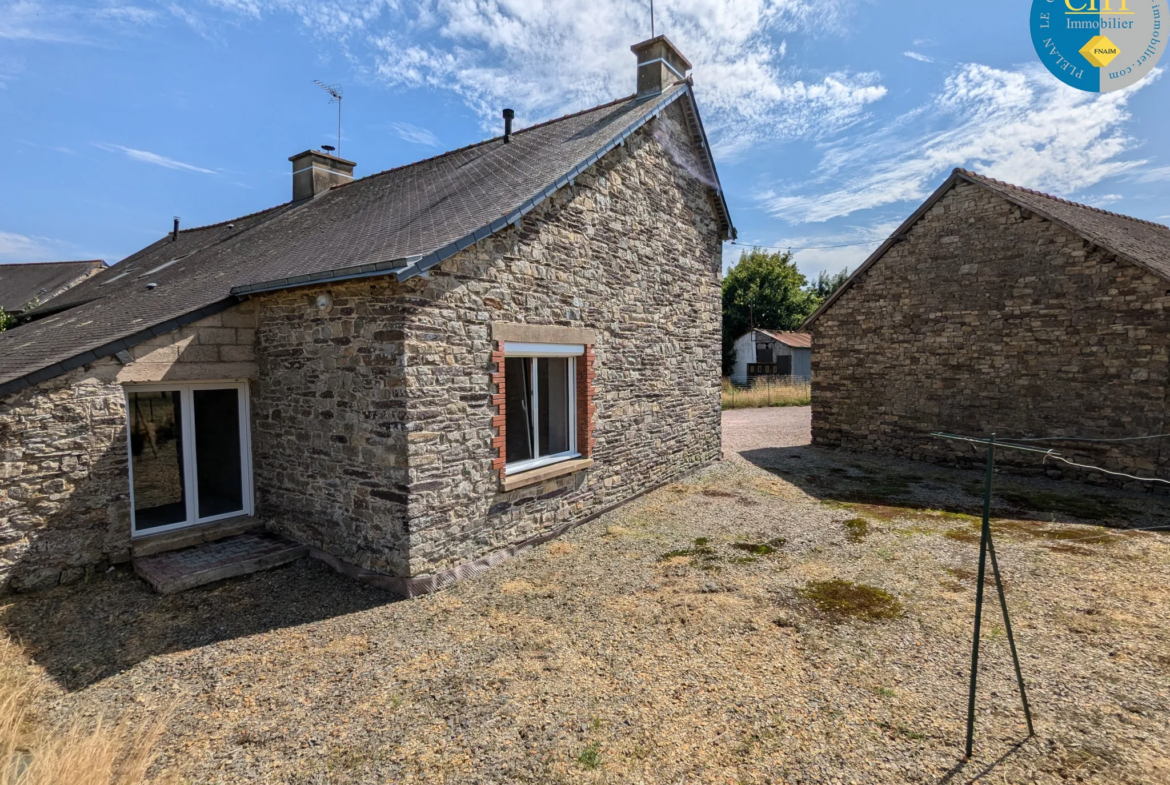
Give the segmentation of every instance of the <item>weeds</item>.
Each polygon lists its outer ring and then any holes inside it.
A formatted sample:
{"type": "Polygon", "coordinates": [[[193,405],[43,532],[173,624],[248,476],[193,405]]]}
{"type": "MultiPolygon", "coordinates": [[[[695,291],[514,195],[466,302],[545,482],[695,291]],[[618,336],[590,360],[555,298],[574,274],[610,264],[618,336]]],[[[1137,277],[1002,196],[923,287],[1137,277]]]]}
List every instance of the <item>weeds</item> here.
{"type": "Polygon", "coordinates": [[[668,551],[658,557],[658,561],[668,561],[674,558],[687,557],[691,558],[691,565],[706,570],[718,570],[719,555],[709,544],[709,538],[700,537],[693,540],[692,547],[668,551]]]}
{"type": "Polygon", "coordinates": [[[587,769],[594,770],[601,766],[600,744],[596,741],[589,744],[580,754],[577,759],[580,764],[587,769]]]}
{"type": "Polygon", "coordinates": [[[757,556],[769,555],[775,552],[779,548],[784,546],[787,542],[786,538],[782,537],[777,537],[762,543],[740,542],[732,543],[731,547],[744,551],[757,556]]]}
{"type": "Polygon", "coordinates": [[[853,543],[863,542],[868,534],[869,526],[868,521],[863,518],[852,518],[843,522],[846,532],[846,538],[853,543]]]}
{"type": "Polygon", "coordinates": [[[837,616],[847,616],[870,620],[892,619],[904,616],[904,609],[900,601],[887,592],[879,588],[838,579],[810,582],[797,591],[798,595],[815,603],[820,611],[837,616]]]}
{"type": "Polygon", "coordinates": [[[722,409],[753,408],[779,406],[805,406],[811,403],[811,386],[808,381],[793,380],[790,376],[775,380],[759,380],[750,388],[737,388],[725,377],[722,387],[722,409]]]}

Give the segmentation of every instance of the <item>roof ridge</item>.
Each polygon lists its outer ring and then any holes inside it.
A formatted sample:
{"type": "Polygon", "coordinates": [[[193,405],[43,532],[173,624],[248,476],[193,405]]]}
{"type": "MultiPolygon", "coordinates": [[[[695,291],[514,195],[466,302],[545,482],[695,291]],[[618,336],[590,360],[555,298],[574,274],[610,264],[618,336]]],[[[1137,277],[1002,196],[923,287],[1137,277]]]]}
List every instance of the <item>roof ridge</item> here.
{"type": "Polygon", "coordinates": [[[70,260],[42,261],[38,262],[34,261],[5,263],[5,266],[21,266],[30,265],[44,266],[62,264],[84,264],[105,263],[104,259],[85,259],[81,260],[70,260]]]}
{"type": "Polygon", "coordinates": [[[1097,207],[1077,202],[1043,192],[1009,183],[959,167],[956,167],[955,172],[1017,191],[1046,198],[1056,202],[1131,221],[1164,230],[1170,230],[1168,226],[1152,221],[1107,210],[1097,207]]]}
{"type": "Polygon", "coordinates": [[[178,229],[180,234],[190,232],[199,231],[222,226],[255,217],[281,208],[289,205],[292,201],[289,201],[233,218],[209,224],[198,226],[178,229]]]}
{"type": "MultiPolygon", "coordinates": [[[[426,158],[383,170],[333,186],[329,190],[336,190],[380,176],[404,170],[414,166],[432,162],[485,145],[503,138],[502,134],[476,142],[426,158]]],[[[637,94],[632,94],[627,96],[575,112],[565,114],[512,132],[513,137],[562,121],[616,105],[633,99],[637,94]]]]}

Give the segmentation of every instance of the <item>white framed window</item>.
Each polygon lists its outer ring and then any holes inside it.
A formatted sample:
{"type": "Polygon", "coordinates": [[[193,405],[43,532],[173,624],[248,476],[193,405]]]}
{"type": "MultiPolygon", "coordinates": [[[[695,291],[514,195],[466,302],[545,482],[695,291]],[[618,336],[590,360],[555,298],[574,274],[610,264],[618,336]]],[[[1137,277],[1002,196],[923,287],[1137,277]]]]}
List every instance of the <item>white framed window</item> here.
{"type": "Polygon", "coordinates": [[[506,342],[504,346],[505,378],[505,474],[510,475],[578,457],[576,428],[577,424],[577,357],[584,355],[584,345],[506,342]]]}
{"type": "Polygon", "coordinates": [[[128,419],[127,432],[132,538],[254,513],[249,422],[248,387],[245,382],[227,381],[221,382],[138,384],[124,386],[128,419]]]}

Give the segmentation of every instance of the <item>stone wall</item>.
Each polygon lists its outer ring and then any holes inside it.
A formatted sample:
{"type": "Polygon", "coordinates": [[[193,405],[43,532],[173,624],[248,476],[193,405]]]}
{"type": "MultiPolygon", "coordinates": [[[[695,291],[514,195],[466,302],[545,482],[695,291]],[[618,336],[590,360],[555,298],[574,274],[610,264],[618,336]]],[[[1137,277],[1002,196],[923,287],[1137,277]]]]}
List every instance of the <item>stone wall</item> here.
{"type": "Polygon", "coordinates": [[[72,582],[104,564],[129,560],[130,542],[129,476],[127,467],[125,398],[122,383],[174,380],[248,378],[255,318],[251,302],[242,304],[131,348],[132,362],[125,365],[109,357],[0,399],[0,588],[31,589],[72,582]]]}
{"type": "Polygon", "coordinates": [[[6,475],[0,506],[0,579],[24,587],[71,580],[90,566],[128,557],[129,529],[123,382],[250,377],[255,510],[271,526],[357,567],[395,577],[418,576],[466,563],[600,511],[720,458],[720,243],[717,217],[705,185],[690,173],[703,170],[677,103],[522,221],[444,262],[427,276],[398,284],[389,276],[265,294],[217,316],[135,347],[127,367],[109,359],[0,401],[0,435],[6,475]],[[586,328],[595,332],[592,467],[504,493],[495,459],[491,373],[492,322],[586,328]],[[332,307],[317,309],[319,293],[331,294],[332,307]]]}
{"type": "Polygon", "coordinates": [[[253,388],[252,400],[254,472],[258,516],[292,537],[366,569],[393,575],[406,575],[405,511],[407,475],[403,359],[403,311],[409,306],[393,279],[376,278],[318,287],[277,292],[258,298],[257,382],[253,388]],[[314,300],[324,291],[334,299],[330,310],[319,311],[314,300]]]}
{"type": "MultiPolygon", "coordinates": [[[[983,458],[969,446],[930,438],[931,431],[1010,436],[1065,434],[1117,437],[1167,432],[1168,372],[1170,368],[1170,282],[1094,247],[1060,226],[1025,211],[980,186],[960,184],[941,200],[813,324],[813,440],[816,445],[882,452],[921,460],[978,465],[983,458]]],[[[1100,449],[1082,447],[1074,451],[1089,462],[1137,474],[1170,476],[1170,446],[1155,441],[1100,449]]],[[[1030,457],[1001,450],[999,464],[1021,471],[1063,473],[1030,457]]],[[[1077,477],[1100,483],[1105,477],[1095,472],[1077,477]]]]}
{"type": "Polygon", "coordinates": [[[720,458],[720,284],[721,246],[715,215],[703,184],[688,172],[701,170],[677,104],[523,220],[522,226],[484,241],[438,266],[427,279],[415,278],[403,284],[413,305],[407,316],[405,341],[409,447],[409,575],[420,575],[452,567],[590,515],[720,458]],[[595,330],[594,465],[582,472],[502,493],[493,450],[492,322],[557,325],[595,330]]]}

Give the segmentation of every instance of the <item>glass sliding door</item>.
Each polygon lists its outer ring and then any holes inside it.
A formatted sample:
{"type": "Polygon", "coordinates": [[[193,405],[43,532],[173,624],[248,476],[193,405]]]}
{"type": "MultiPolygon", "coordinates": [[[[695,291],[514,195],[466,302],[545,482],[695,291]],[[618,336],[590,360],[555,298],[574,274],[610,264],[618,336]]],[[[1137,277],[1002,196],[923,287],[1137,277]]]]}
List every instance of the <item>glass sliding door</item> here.
{"type": "Polygon", "coordinates": [[[140,536],[253,512],[247,410],[247,389],[244,383],[202,383],[181,385],[139,385],[127,387],[128,431],[133,536],[140,536]]]}
{"type": "Polygon", "coordinates": [[[194,389],[192,393],[195,436],[194,440],[196,461],[198,495],[197,500],[197,515],[201,519],[232,513],[243,513],[243,489],[240,417],[240,394],[236,389],[194,389]]]}
{"type": "Polygon", "coordinates": [[[184,463],[183,414],[180,390],[129,392],[129,424],[132,482],[136,528],[143,531],[185,522],[188,518],[185,468],[184,463]]]}

